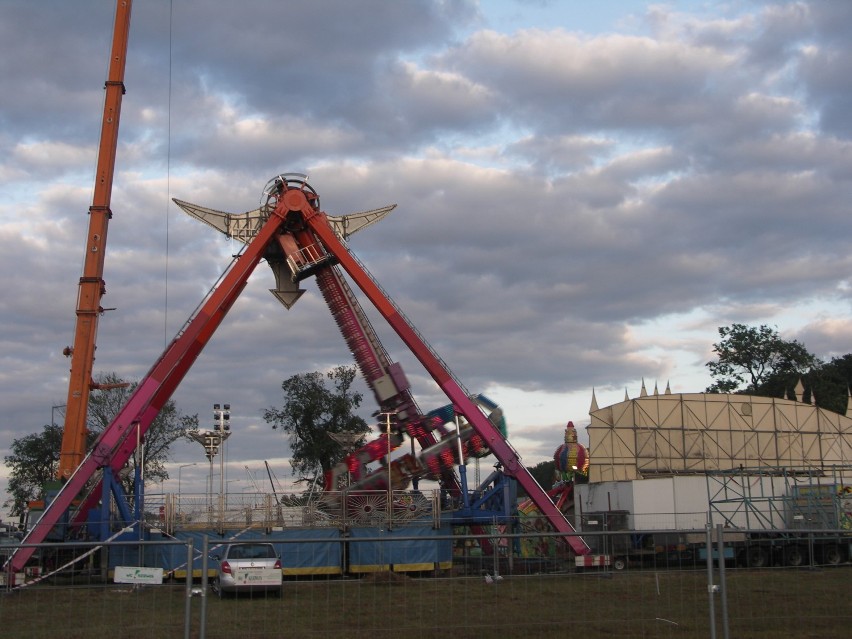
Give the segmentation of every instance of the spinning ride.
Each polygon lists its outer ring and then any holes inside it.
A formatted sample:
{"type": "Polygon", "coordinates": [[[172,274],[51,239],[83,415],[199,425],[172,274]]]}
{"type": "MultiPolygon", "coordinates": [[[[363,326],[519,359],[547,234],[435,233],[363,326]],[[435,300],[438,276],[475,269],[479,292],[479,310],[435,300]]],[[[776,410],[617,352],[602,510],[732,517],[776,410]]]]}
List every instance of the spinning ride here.
{"type": "MultiPolygon", "coordinates": [[[[466,442],[468,452],[489,449],[497,458],[503,474],[518,481],[539,510],[579,556],[589,553],[589,548],[526,468],[494,422],[497,409],[491,411],[491,420],[344,243],[356,225],[362,228],[380,216],[379,211],[367,212],[350,220],[327,216],[320,208],[318,194],[301,174],[281,174],[268,182],[260,209],[239,216],[211,215],[211,210],[195,207],[211,225],[223,224],[246,244],[224,275],[140,383],[116,418],[105,428],[89,452],[46,509],[11,560],[13,571],[23,568],[36,547],[66,514],[72,527],[79,527],[104,495],[100,489],[105,479],[115,475],[123,468],[161,408],[166,403],[227,314],[259,262],[266,259],[275,274],[277,286],[272,292],[290,307],[299,297],[298,281],[315,275],[323,294],[383,412],[395,414],[392,431],[353,454],[348,461],[357,473],[367,460],[378,459],[407,435],[420,443],[423,459],[398,460],[398,476],[405,480],[433,472],[448,490],[460,491],[460,485],[444,452],[453,445],[442,415],[422,415],[413,400],[408,383],[400,367],[390,361],[342,277],[342,268],[409,348],[450,401],[457,425],[457,446],[466,442]],[[430,458],[439,460],[429,472],[430,458]],[[462,420],[467,425],[468,437],[462,429],[462,420]]],[[[458,460],[463,462],[465,445],[458,460]]]]}

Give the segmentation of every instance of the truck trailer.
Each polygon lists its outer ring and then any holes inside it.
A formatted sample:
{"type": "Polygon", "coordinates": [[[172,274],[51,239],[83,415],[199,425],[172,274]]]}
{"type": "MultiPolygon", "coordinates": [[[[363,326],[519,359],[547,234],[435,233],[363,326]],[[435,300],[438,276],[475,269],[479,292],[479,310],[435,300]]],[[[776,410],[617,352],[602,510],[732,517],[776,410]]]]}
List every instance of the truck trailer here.
{"type": "Polygon", "coordinates": [[[579,526],[594,554],[603,557],[598,563],[620,570],[631,564],[652,564],[656,566],[684,566],[706,560],[707,524],[710,528],[715,546],[717,525],[722,524],[725,559],[749,567],[821,565],[834,565],[849,562],[852,555],[852,467],[798,468],[775,468],[765,467],[646,478],[642,479],[591,483],[575,486],[575,512],[579,526]]]}

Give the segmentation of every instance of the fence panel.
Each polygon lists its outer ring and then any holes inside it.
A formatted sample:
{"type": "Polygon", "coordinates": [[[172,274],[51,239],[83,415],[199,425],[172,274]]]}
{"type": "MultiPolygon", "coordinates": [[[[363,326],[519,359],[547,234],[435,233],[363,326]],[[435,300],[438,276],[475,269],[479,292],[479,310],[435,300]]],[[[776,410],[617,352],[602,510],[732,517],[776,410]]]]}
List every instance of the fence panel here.
{"type": "Polygon", "coordinates": [[[585,533],[588,544],[611,558],[597,567],[580,567],[559,535],[542,531],[512,534],[500,527],[488,526],[467,533],[462,529],[425,538],[410,531],[373,528],[368,533],[332,539],[312,528],[300,537],[274,540],[282,559],[294,556],[309,567],[335,547],[338,571],[284,571],[283,591],[255,592],[220,598],[214,589],[218,564],[211,559],[208,572],[211,588],[201,591],[202,549],[205,539],[213,556],[230,538],[218,535],[152,543],[44,544],[38,547],[38,562],[12,585],[4,581],[0,598],[0,631],[5,638],[109,637],[133,639],[189,636],[214,639],[316,638],[343,635],[349,638],[475,638],[496,635],[506,638],[573,636],[711,638],[711,596],[717,637],[722,637],[726,622],[732,638],[794,637],[842,638],[849,636],[852,619],[849,597],[852,568],[848,562],[848,538],[836,530],[843,561],[836,566],[824,531],[794,531],[810,542],[801,548],[802,563],[777,538],[757,540],[746,546],[744,531],[723,531],[726,606],[721,605],[722,589],[711,595],[708,585],[720,585],[718,534],[713,536],[709,555],[714,575],[708,582],[706,531],[665,531],[650,544],[642,531],[604,531],[585,533]],[[451,562],[432,560],[422,547],[438,542],[451,548],[451,562]],[[372,554],[378,558],[373,568],[355,573],[347,561],[372,554]],[[132,574],[135,568],[163,568],[163,584],[150,582],[150,570],[132,574]],[[121,566],[132,570],[124,576],[139,583],[115,583],[121,566]],[[185,557],[191,540],[195,559],[190,567],[185,557]],[[375,549],[353,555],[352,543],[375,549]],[[761,566],[750,566],[760,554],[753,547],[765,551],[761,566]],[[623,565],[614,559],[627,556],[623,565]]]}

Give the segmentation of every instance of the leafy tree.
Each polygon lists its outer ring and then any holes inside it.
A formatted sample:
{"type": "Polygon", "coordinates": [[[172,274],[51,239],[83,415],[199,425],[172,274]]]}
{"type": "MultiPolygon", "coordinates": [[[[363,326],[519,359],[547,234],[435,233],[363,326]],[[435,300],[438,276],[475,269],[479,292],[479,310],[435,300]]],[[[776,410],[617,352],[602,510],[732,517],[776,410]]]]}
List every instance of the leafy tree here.
{"type": "Polygon", "coordinates": [[[20,516],[26,509],[28,502],[44,497],[44,487],[47,482],[56,479],[62,436],[62,426],[54,424],[44,426],[41,432],[14,439],[10,445],[11,454],[4,457],[4,461],[10,472],[7,491],[10,496],[3,505],[9,507],[11,516],[20,516]]]}
{"type": "Polygon", "coordinates": [[[815,367],[802,379],[805,387],[805,401],[814,401],[815,405],[844,415],[847,409],[849,388],[852,383],[852,353],[839,358],[833,358],[830,362],[821,364],[815,367]]]}
{"type": "Polygon", "coordinates": [[[718,329],[721,340],[712,347],[719,358],[706,364],[716,381],[705,391],[711,393],[723,393],[742,392],[756,394],[766,394],[771,392],[776,396],[784,396],[786,392],[776,394],[779,384],[783,388],[791,388],[803,374],[818,365],[820,361],[799,342],[783,340],[775,329],[764,325],[753,327],[735,323],[728,327],[722,327],[718,329]]]}
{"type": "Polygon", "coordinates": [[[288,436],[292,453],[291,466],[297,475],[304,478],[311,477],[319,470],[323,473],[333,468],[344,457],[344,451],[328,434],[348,431],[365,434],[370,430],[365,420],[353,413],[362,403],[363,396],[352,388],[356,373],[355,367],[339,366],[326,373],[316,372],[294,375],[283,382],[284,403],[281,408],[267,408],[262,416],[275,429],[280,428],[288,436]]]}
{"type": "MultiPolygon", "coordinates": [[[[164,464],[168,460],[171,445],[176,441],[189,438],[189,433],[198,430],[198,415],[183,415],[176,406],[173,400],[168,400],[144,435],[141,454],[144,461],[145,481],[156,482],[167,480],[169,476],[164,464]]],[[[114,373],[107,373],[98,377],[95,382],[105,389],[93,391],[90,397],[87,421],[89,444],[107,427],[125,404],[138,385],[136,382],[127,384],[114,373]]],[[[122,483],[127,492],[132,490],[137,460],[137,455],[133,455],[129,461],[126,473],[123,474],[122,483]]]]}
{"type": "MultiPolygon", "coordinates": [[[[554,486],[556,475],[554,460],[550,459],[539,463],[534,466],[527,467],[527,469],[537,482],[545,491],[549,490],[554,486]]],[[[518,483],[518,498],[524,498],[528,497],[526,490],[518,483]]]]}
{"type": "MultiPolygon", "coordinates": [[[[7,491],[10,497],[5,503],[11,510],[11,514],[16,516],[23,513],[29,501],[43,498],[45,484],[56,478],[63,431],[62,426],[53,424],[44,426],[43,431],[12,440],[11,454],[3,459],[11,472],[7,491]]],[[[165,466],[171,444],[178,439],[186,438],[189,432],[198,428],[198,417],[183,415],[170,399],[162,409],[145,435],[143,442],[145,478],[156,481],[167,479],[168,475],[165,466]]],[[[135,383],[126,385],[113,372],[99,376],[96,382],[105,389],[92,391],[87,418],[87,441],[90,446],[123,406],[135,388],[135,383]]],[[[129,471],[121,481],[128,492],[132,489],[136,460],[134,456],[129,463],[129,471]]]]}
{"type": "MultiPolygon", "coordinates": [[[[547,491],[554,487],[558,479],[556,469],[556,465],[554,459],[549,459],[527,468],[530,473],[544,490],[547,491]]],[[[575,485],[589,483],[588,476],[578,472],[574,474],[572,481],[575,485]]],[[[518,497],[528,497],[527,493],[519,483],[518,488],[518,497]]]]}

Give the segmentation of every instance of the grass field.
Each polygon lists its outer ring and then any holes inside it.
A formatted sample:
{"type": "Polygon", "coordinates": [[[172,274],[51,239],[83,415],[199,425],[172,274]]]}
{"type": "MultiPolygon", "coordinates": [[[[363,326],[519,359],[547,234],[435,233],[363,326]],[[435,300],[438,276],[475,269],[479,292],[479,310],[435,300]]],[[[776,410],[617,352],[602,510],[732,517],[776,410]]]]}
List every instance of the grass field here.
{"type": "MultiPolygon", "coordinates": [[[[606,575],[590,574],[509,577],[490,585],[481,578],[412,578],[381,573],[360,579],[336,579],[308,582],[286,582],[282,599],[262,596],[220,599],[211,594],[207,599],[206,637],[213,639],[323,638],[340,636],[348,639],[435,638],[470,639],[493,636],[502,638],[605,637],[648,637],[709,638],[707,575],[701,571],[633,572],[606,575]]],[[[113,585],[62,587],[40,585],[0,596],[0,633],[1,637],[68,639],[103,637],[122,639],[183,637],[186,596],[183,583],[135,589],[113,585]]],[[[727,580],[730,636],[739,639],[827,639],[852,637],[852,570],[847,567],[829,570],[729,571],[727,580]]],[[[192,637],[199,637],[202,599],[194,596],[191,600],[192,637]]],[[[718,637],[722,636],[719,598],[716,603],[718,637]]]]}

